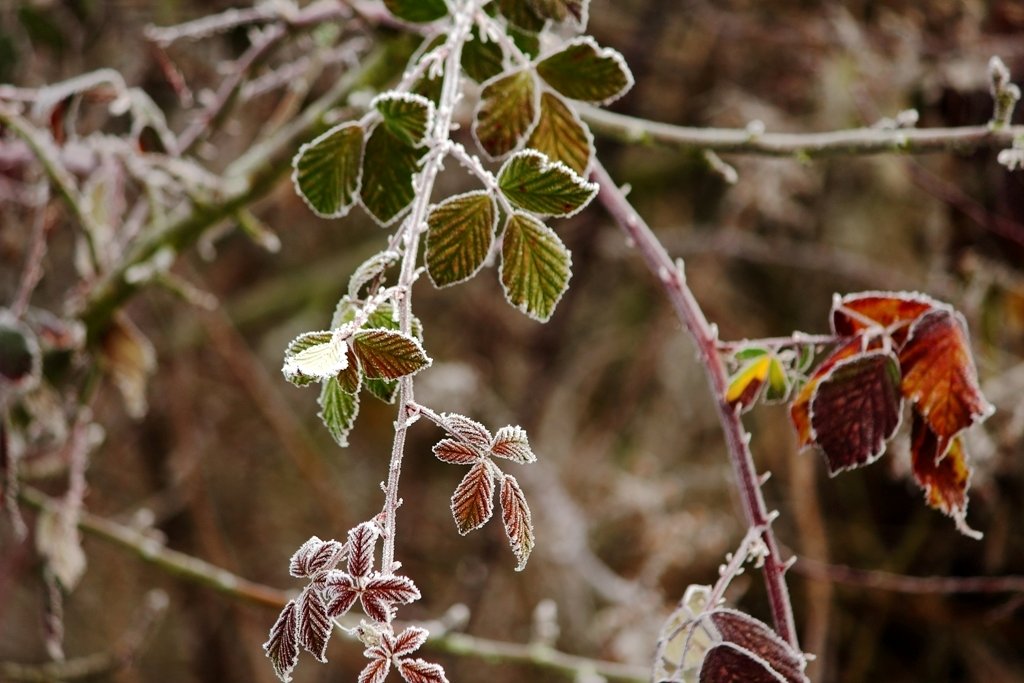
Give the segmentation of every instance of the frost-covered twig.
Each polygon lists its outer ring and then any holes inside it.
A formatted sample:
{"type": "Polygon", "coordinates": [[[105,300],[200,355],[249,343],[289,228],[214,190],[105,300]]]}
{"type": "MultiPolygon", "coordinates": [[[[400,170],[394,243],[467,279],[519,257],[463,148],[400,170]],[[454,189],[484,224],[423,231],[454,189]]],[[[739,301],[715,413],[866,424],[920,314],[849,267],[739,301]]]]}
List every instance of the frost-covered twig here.
{"type": "Polygon", "coordinates": [[[601,186],[598,198],[621,228],[636,245],[649,269],[659,282],[682,323],[693,339],[707,376],[726,441],[747,525],[762,529],[761,538],[767,550],[763,570],[772,614],[778,634],[799,651],[791,603],[784,576],[787,566],[781,555],[771,525],[772,517],[766,506],[749,446],[749,435],[745,432],[738,412],[726,402],[727,374],[717,348],[718,340],[716,328],[708,321],[688,286],[681,265],[673,262],[651,229],[634,210],[622,192],[600,163],[595,163],[591,177],[601,186]]]}

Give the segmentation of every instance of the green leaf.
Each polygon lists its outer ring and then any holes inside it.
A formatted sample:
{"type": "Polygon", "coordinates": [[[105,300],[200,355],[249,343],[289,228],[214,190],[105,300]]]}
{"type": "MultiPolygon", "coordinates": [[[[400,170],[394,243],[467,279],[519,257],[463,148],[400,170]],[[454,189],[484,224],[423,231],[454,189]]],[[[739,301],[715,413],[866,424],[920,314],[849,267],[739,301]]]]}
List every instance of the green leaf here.
{"type": "Polygon", "coordinates": [[[433,124],[435,110],[434,103],[422,95],[410,93],[388,92],[374,98],[372,105],[382,115],[384,124],[390,132],[407,145],[415,147],[421,145],[433,124]]]}
{"type": "Polygon", "coordinates": [[[586,25],[589,0],[526,0],[538,16],[559,22],[563,22],[571,18],[576,27],[582,30],[586,25]]]}
{"type": "Polygon", "coordinates": [[[572,40],[563,50],[540,61],[537,65],[537,73],[550,85],[566,97],[601,104],[607,104],[621,97],[633,85],[633,77],[621,54],[611,48],[600,48],[592,38],[586,36],[572,40]]]}
{"type": "Polygon", "coordinates": [[[323,383],[318,402],[321,408],[318,415],[338,445],[342,447],[348,447],[347,437],[353,426],[359,411],[359,401],[358,394],[346,392],[336,378],[331,378],[323,383]]]}
{"type": "Polygon", "coordinates": [[[501,158],[521,145],[532,128],[538,116],[538,89],[533,69],[524,69],[494,77],[484,84],[473,122],[473,132],[482,149],[492,159],[501,158]]]}
{"type": "Polygon", "coordinates": [[[413,94],[421,95],[433,103],[436,107],[440,100],[441,91],[443,83],[443,78],[439,76],[432,76],[428,74],[416,81],[411,90],[413,94]]]}
{"type": "Polygon", "coordinates": [[[390,13],[400,19],[415,23],[426,23],[442,18],[448,14],[448,9],[444,0],[384,0],[385,5],[390,13]]]}
{"type": "Polygon", "coordinates": [[[366,378],[363,383],[363,388],[367,390],[371,395],[384,402],[390,404],[394,403],[397,394],[398,386],[397,380],[376,379],[366,378]]]}
{"type": "Polygon", "coordinates": [[[515,211],[507,220],[502,248],[501,279],[506,298],[510,303],[534,319],[544,322],[550,318],[557,303],[567,288],[571,273],[571,256],[559,238],[553,231],[531,215],[515,211]]]}
{"type": "Polygon", "coordinates": [[[543,153],[553,160],[562,162],[581,175],[586,175],[593,155],[593,137],[588,129],[579,118],[575,111],[557,96],[546,91],[541,97],[540,116],[527,143],[527,147],[535,149],[543,153]]]}
{"type": "Polygon", "coordinates": [[[362,127],[355,123],[345,123],[334,127],[310,142],[301,146],[292,163],[293,169],[292,179],[298,193],[312,210],[321,217],[332,218],[344,216],[354,204],[358,196],[362,176],[360,163],[363,155],[364,133],[362,127]]]}
{"type": "Polygon", "coordinates": [[[499,44],[494,40],[484,40],[481,36],[478,28],[474,27],[471,40],[465,43],[462,54],[461,64],[465,72],[474,80],[481,83],[503,71],[504,54],[499,44]]]}
{"type": "Polygon", "coordinates": [[[536,34],[544,28],[545,20],[536,13],[529,2],[525,0],[498,0],[497,3],[500,13],[514,26],[536,34]]]}
{"type": "Polygon", "coordinates": [[[598,185],[583,179],[562,162],[553,162],[543,154],[530,148],[517,153],[505,162],[498,174],[498,183],[502,192],[510,202],[521,208],[541,215],[570,216],[582,209],[597,193],[598,185]]]}
{"type": "Polygon", "coordinates": [[[361,363],[365,375],[370,378],[396,379],[400,377],[411,375],[429,366],[432,362],[425,353],[419,341],[400,332],[384,329],[368,329],[356,333],[352,339],[353,351],[361,363]]]}
{"type": "Polygon", "coordinates": [[[395,136],[386,125],[377,125],[367,141],[363,161],[363,186],[361,194],[361,203],[377,222],[386,227],[396,220],[408,207],[414,198],[413,177],[418,169],[418,161],[425,154],[426,148],[417,149],[395,136]]]}
{"type": "Polygon", "coordinates": [[[791,384],[784,368],[778,358],[773,356],[768,371],[765,398],[768,403],[785,401],[789,395],[791,384]]]}
{"type": "Polygon", "coordinates": [[[487,191],[474,191],[447,199],[432,209],[428,219],[428,228],[425,260],[430,278],[437,287],[449,286],[469,279],[480,270],[489,252],[497,223],[497,211],[494,200],[487,191]]]}
{"type": "Polygon", "coordinates": [[[349,279],[348,296],[353,299],[358,298],[362,288],[382,275],[388,267],[397,262],[400,256],[397,251],[386,250],[373,255],[359,266],[349,279]]]}

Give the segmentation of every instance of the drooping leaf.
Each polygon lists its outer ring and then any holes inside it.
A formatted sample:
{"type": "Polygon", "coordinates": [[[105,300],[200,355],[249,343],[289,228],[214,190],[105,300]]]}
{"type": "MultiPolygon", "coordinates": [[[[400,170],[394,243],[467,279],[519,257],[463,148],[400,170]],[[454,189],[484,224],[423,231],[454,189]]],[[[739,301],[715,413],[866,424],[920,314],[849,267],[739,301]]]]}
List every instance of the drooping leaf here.
{"type": "Polygon", "coordinates": [[[738,407],[744,412],[755,404],[761,394],[768,377],[772,359],[771,354],[763,354],[744,364],[729,380],[725,398],[727,403],[734,408],[738,407]]]}
{"type": "MultiPolygon", "coordinates": [[[[370,660],[361,671],[358,677],[358,683],[384,683],[391,668],[391,662],[389,658],[385,656],[371,657],[370,660]]],[[[381,648],[372,648],[366,651],[377,650],[381,648]]]]}
{"type": "Polygon", "coordinates": [[[461,65],[466,74],[479,83],[495,76],[503,71],[504,54],[498,41],[482,39],[478,27],[473,27],[472,39],[464,44],[461,59],[461,65]]]}
{"type": "Polygon", "coordinates": [[[810,403],[810,420],[815,442],[824,452],[830,475],[871,463],[883,454],[887,440],[894,434],[900,423],[902,400],[899,390],[900,374],[897,359],[890,353],[880,350],[860,354],[837,362],[818,384],[810,403]]]}
{"type": "Polygon", "coordinates": [[[785,678],[775,671],[760,657],[730,642],[724,642],[709,648],[701,666],[699,683],[787,683],[785,678]]]}
{"type": "Polygon", "coordinates": [[[321,381],[334,377],[348,366],[348,345],[342,335],[331,331],[316,331],[301,334],[290,343],[285,351],[282,373],[288,380],[297,386],[303,386],[313,381],[321,381]]]}
{"type": "Polygon", "coordinates": [[[554,232],[534,217],[524,213],[515,212],[507,219],[502,247],[501,280],[506,299],[514,306],[536,320],[544,322],[550,318],[558,302],[566,290],[571,276],[571,255],[554,232]]]}
{"type": "Polygon", "coordinates": [[[326,648],[333,629],[333,622],[327,613],[327,607],[317,589],[310,585],[303,592],[300,596],[297,603],[297,630],[300,645],[314,656],[319,662],[326,663],[326,648]]]}
{"type": "Polygon", "coordinates": [[[348,564],[348,574],[353,577],[359,578],[368,576],[373,568],[376,541],[379,534],[377,527],[369,522],[363,522],[349,531],[348,536],[349,555],[348,564]]]}
{"type": "Polygon", "coordinates": [[[490,449],[492,455],[523,464],[535,462],[536,458],[530,447],[526,430],[518,426],[505,426],[498,430],[490,449]]]}
{"type": "Polygon", "coordinates": [[[589,0],[525,0],[534,10],[538,16],[558,22],[563,22],[571,19],[579,30],[586,28],[589,0]]]}
{"type": "Polygon", "coordinates": [[[324,541],[314,535],[302,545],[293,555],[289,563],[289,573],[293,576],[299,578],[311,577],[320,572],[332,569],[347,555],[347,546],[335,540],[324,541]]]}
{"type": "Polygon", "coordinates": [[[942,439],[936,435],[918,413],[914,410],[911,439],[912,469],[917,482],[924,491],[925,499],[930,506],[953,518],[959,530],[969,537],[980,538],[981,534],[967,526],[966,519],[968,500],[968,490],[971,474],[960,434],[949,439],[942,439]]]}
{"type": "Polygon", "coordinates": [[[32,388],[38,383],[42,366],[40,348],[36,336],[30,328],[19,321],[15,316],[5,309],[0,309],[0,391],[9,388],[24,390],[32,388]]]}
{"type": "Polygon", "coordinates": [[[474,191],[447,199],[432,209],[428,217],[428,227],[425,258],[429,276],[436,287],[449,286],[466,280],[475,275],[483,265],[489,252],[497,223],[497,210],[493,197],[487,191],[474,191]]]}
{"type": "Polygon", "coordinates": [[[430,365],[432,361],[425,353],[418,340],[396,331],[384,329],[366,329],[355,333],[352,338],[352,348],[362,367],[364,374],[371,378],[395,379],[416,373],[430,365]]]}
{"type": "Polygon", "coordinates": [[[263,644],[263,648],[271,662],[276,675],[285,683],[291,681],[291,674],[296,665],[299,653],[297,621],[297,608],[296,603],[293,599],[284,607],[277,620],[271,629],[268,641],[263,644]]]}
{"type": "Polygon", "coordinates": [[[519,147],[529,134],[535,124],[539,111],[537,83],[532,69],[522,69],[509,73],[499,74],[484,83],[473,121],[473,133],[485,153],[492,159],[499,159],[519,147]]]}
{"type": "MultiPolygon", "coordinates": [[[[398,261],[399,255],[397,251],[385,250],[375,254],[360,265],[349,279],[348,295],[350,299],[358,299],[361,291],[364,286],[376,280],[392,265],[398,261]]],[[[337,327],[339,323],[332,323],[332,328],[337,327]]]]}
{"type": "Polygon", "coordinates": [[[537,65],[537,74],[557,91],[568,98],[600,104],[607,104],[619,98],[633,86],[633,76],[621,54],[613,49],[600,47],[590,36],[583,36],[574,39],[560,51],[540,61],[537,65]]]}
{"type": "Polygon", "coordinates": [[[586,206],[597,193],[598,185],[585,180],[563,163],[549,160],[544,154],[527,148],[517,153],[506,161],[499,171],[497,180],[501,191],[511,203],[518,207],[537,214],[557,216],[571,216],[586,206]]]}
{"type": "Polygon", "coordinates": [[[360,199],[363,205],[374,219],[383,226],[388,226],[404,213],[414,199],[413,177],[418,169],[418,162],[425,152],[425,148],[414,147],[392,133],[387,125],[376,125],[367,141],[363,158],[363,182],[360,199]]]}
{"type": "Polygon", "coordinates": [[[414,23],[424,23],[434,21],[447,15],[448,9],[444,0],[384,0],[384,4],[391,13],[397,18],[414,23]]]}
{"type": "Polygon", "coordinates": [[[415,659],[400,659],[396,665],[402,678],[408,683],[448,683],[445,673],[442,667],[438,664],[417,658],[415,659]]]}
{"type": "Polygon", "coordinates": [[[583,124],[576,112],[557,96],[549,92],[545,92],[541,95],[540,106],[540,115],[527,143],[527,147],[540,151],[554,161],[560,161],[582,176],[586,176],[593,156],[593,137],[588,127],[583,124]]]}
{"type": "Polygon", "coordinates": [[[902,392],[915,406],[933,432],[942,439],[949,439],[964,429],[987,418],[995,410],[981,394],[966,332],[966,324],[961,315],[946,309],[935,309],[921,316],[911,325],[907,340],[900,353],[900,361],[903,374],[902,392]]]}
{"type": "Polygon", "coordinates": [[[727,608],[717,608],[708,613],[708,617],[715,626],[724,641],[729,642],[759,657],[767,663],[771,669],[779,674],[789,683],[810,683],[804,671],[807,663],[803,654],[796,651],[776,634],[768,625],[742,612],[727,608]]]}
{"type": "Polygon", "coordinates": [[[530,511],[524,495],[516,479],[511,475],[506,474],[503,479],[499,496],[502,513],[503,524],[510,542],[511,548],[517,559],[516,571],[524,570],[535,543],[534,531],[530,511]]]}
{"type": "Polygon", "coordinates": [[[446,463],[460,465],[470,465],[479,461],[481,456],[477,449],[461,441],[453,439],[443,439],[433,447],[433,452],[438,459],[446,463]]]}
{"type": "Polygon", "coordinates": [[[790,381],[783,366],[778,357],[772,355],[768,369],[767,386],[765,392],[765,400],[770,403],[780,402],[784,401],[788,398],[791,386],[790,381]]]}
{"type": "Polygon", "coordinates": [[[498,0],[497,4],[500,12],[512,25],[535,34],[544,28],[545,20],[539,16],[527,0],[498,0]]]}
{"type": "Polygon", "coordinates": [[[906,337],[911,323],[926,312],[943,305],[927,296],[919,293],[903,292],[861,292],[840,297],[836,295],[833,301],[831,315],[831,324],[833,332],[838,336],[851,336],[875,327],[887,330],[897,344],[902,344],[906,337]]]}
{"type": "Polygon", "coordinates": [[[464,535],[481,526],[489,520],[493,512],[494,477],[486,462],[479,462],[470,469],[456,489],[451,499],[451,509],[460,534],[464,535]]]}
{"type": "Polygon", "coordinates": [[[320,409],[318,416],[338,445],[342,447],[348,447],[347,437],[353,426],[359,411],[359,395],[345,391],[335,376],[323,382],[318,402],[320,409]]]}
{"type": "Polygon", "coordinates": [[[395,637],[389,648],[393,656],[402,657],[412,653],[420,648],[427,640],[429,633],[426,629],[415,626],[410,626],[395,637]]]}
{"type": "Polygon", "coordinates": [[[348,122],[334,127],[301,147],[292,162],[293,170],[292,179],[298,193],[314,213],[325,218],[336,218],[346,215],[358,198],[362,176],[361,165],[364,143],[364,130],[356,123],[348,122]]]}
{"type": "Polygon", "coordinates": [[[463,415],[455,413],[446,413],[442,415],[445,427],[452,434],[481,452],[485,452],[491,445],[493,438],[489,430],[482,424],[463,415]]]}
{"type": "Polygon", "coordinates": [[[433,124],[435,110],[434,103],[423,95],[393,91],[376,96],[371,104],[382,116],[384,124],[392,134],[407,145],[417,147],[423,143],[433,124]]]}
{"type": "Polygon", "coordinates": [[[853,339],[837,348],[817,367],[812,375],[804,384],[790,406],[790,417],[798,436],[798,445],[802,448],[811,444],[813,440],[813,433],[810,420],[810,403],[820,382],[839,361],[852,356],[861,351],[861,339],[853,339]]]}

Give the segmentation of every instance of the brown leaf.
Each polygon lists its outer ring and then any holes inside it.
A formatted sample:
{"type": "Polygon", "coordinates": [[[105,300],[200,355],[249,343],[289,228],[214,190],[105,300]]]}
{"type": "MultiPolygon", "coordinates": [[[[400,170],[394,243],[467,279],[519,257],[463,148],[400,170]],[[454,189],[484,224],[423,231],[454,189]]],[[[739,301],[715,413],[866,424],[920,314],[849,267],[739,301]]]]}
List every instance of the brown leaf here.
{"type": "Polygon", "coordinates": [[[723,642],[709,649],[702,663],[699,678],[700,683],[786,683],[786,679],[770,668],[763,659],[730,642],[723,642]]]}
{"type": "Polygon", "coordinates": [[[981,534],[966,525],[966,515],[968,503],[968,490],[971,472],[960,436],[944,439],[936,435],[918,413],[914,411],[912,426],[911,446],[912,468],[916,480],[924,491],[926,500],[931,507],[941,511],[955,520],[958,529],[964,534],[973,538],[980,538],[981,534]]]}
{"type": "Polygon", "coordinates": [[[297,608],[294,600],[288,603],[271,629],[268,641],[263,644],[263,648],[271,661],[276,675],[286,683],[291,680],[291,673],[296,665],[299,653],[297,626],[297,608]]]}
{"type": "Polygon", "coordinates": [[[837,295],[833,303],[831,317],[832,329],[837,336],[852,336],[874,327],[884,329],[898,346],[906,339],[910,325],[919,317],[942,304],[921,293],[895,292],[862,292],[841,297],[837,295]]]}
{"type": "Polygon", "coordinates": [[[506,474],[503,479],[499,498],[502,510],[503,523],[513,551],[518,561],[516,571],[524,569],[535,543],[535,537],[531,518],[531,514],[524,495],[516,479],[512,476],[506,474]]]}
{"type": "Polygon", "coordinates": [[[460,534],[464,535],[486,523],[492,515],[493,509],[494,477],[486,462],[479,462],[470,469],[456,489],[451,499],[451,509],[460,534]]]}

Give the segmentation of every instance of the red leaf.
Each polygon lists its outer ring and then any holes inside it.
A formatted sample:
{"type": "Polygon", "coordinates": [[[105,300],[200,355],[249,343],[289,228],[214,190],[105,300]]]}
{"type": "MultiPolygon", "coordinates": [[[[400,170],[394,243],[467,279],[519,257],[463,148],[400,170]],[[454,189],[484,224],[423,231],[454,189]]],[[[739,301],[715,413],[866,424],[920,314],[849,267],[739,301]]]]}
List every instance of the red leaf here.
{"type": "Polygon", "coordinates": [[[459,414],[448,413],[443,415],[445,427],[451,433],[463,441],[483,451],[489,448],[492,442],[492,436],[488,429],[478,422],[459,414]]]}
{"type": "Polygon", "coordinates": [[[426,629],[414,626],[410,626],[392,640],[394,641],[390,643],[391,654],[396,657],[402,657],[409,654],[418,649],[425,643],[428,637],[429,633],[426,629]]]}
{"type": "Polygon", "coordinates": [[[535,543],[531,514],[524,495],[516,479],[510,475],[505,475],[502,484],[499,498],[501,503],[503,522],[512,549],[518,561],[515,571],[521,571],[526,565],[535,543]]]}
{"type": "Polygon", "coordinates": [[[837,336],[852,336],[874,327],[883,328],[899,346],[906,338],[911,323],[923,314],[942,305],[924,294],[903,292],[863,292],[834,298],[831,316],[832,329],[837,336]]]}
{"type": "Polygon", "coordinates": [[[925,492],[925,498],[930,506],[943,512],[955,520],[958,529],[964,534],[973,538],[980,538],[981,534],[968,526],[965,521],[968,502],[968,490],[971,473],[960,435],[948,440],[938,437],[915,411],[913,416],[911,443],[912,467],[916,480],[925,492]]]}
{"type": "Polygon", "coordinates": [[[379,529],[371,522],[363,522],[348,532],[348,543],[350,555],[348,562],[348,573],[353,577],[363,577],[368,575],[372,569],[374,560],[373,556],[379,529]]]}
{"type": "Polygon", "coordinates": [[[433,451],[436,457],[443,462],[460,465],[470,465],[478,462],[481,458],[480,453],[472,446],[463,442],[452,439],[444,439],[433,446],[433,451]]]}
{"type": "Polygon", "coordinates": [[[353,585],[353,580],[349,575],[339,571],[329,573],[325,583],[332,597],[327,609],[329,615],[333,617],[341,616],[348,611],[359,597],[359,592],[353,585]]]}
{"type": "Polygon", "coordinates": [[[839,361],[848,358],[861,351],[862,340],[858,338],[846,343],[835,350],[819,365],[794,399],[790,407],[790,417],[798,436],[798,444],[801,448],[811,444],[813,440],[810,418],[810,402],[813,397],[818,384],[839,361]]]}
{"type": "Polygon", "coordinates": [[[505,426],[498,431],[490,448],[491,453],[495,456],[505,458],[523,464],[535,462],[536,458],[529,445],[527,433],[524,429],[518,426],[505,426]]]}
{"type": "Polygon", "coordinates": [[[358,683],[383,683],[387,676],[390,670],[390,660],[383,658],[373,658],[361,671],[358,678],[358,683]]]}
{"type": "Polygon", "coordinates": [[[364,590],[367,594],[371,593],[391,603],[407,604],[421,598],[420,592],[410,577],[396,575],[384,576],[378,574],[370,578],[366,582],[364,590]]]}
{"type": "Polygon", "coordinates": [[[884,451],[886,441],[894,434],[900,423],[902,404],[899,388],[900,377],[897,359],[890,353],[878,350],[860,354],[836,363],[816,387],[810,406],[810,419],[814,441],[824,452],[831,475],[874,462],[884,451]]]}
{"type": "Polygon", "coordinates": [[[710,612],[709,617],[719,632],[724,641],[732,643],[762,658],[772,670],[778,673],[789,683],[809,683],[804,671],[807,662],[802,653],[798,653],[766,624],[742,612],[726,608],[721,608],[710,612]]]}
{"type": "Polygon", "coordinates": [[[489,520],[493,512],[493,503],[494,483],[493,476],[486,462],[479,462],[470,469],[456,489],[451,499],[451,509],[460,534],[464,535],[481,526],[489,520]]]}
{"type": "Polygon", "coordinates": [[[448,683],[444,670],[440,665],[419,659],[405,659],[397,661],[397,667],[402,677],[409,683],[448,683]]]}
{"type": "Polygon", "coordinates": [[[910,329],[909,338],[900,353],[900,360],[903,373],[902,388],[903,394],[912,401],[930,428],[940,438],[950,438],[966,428],[988,417],[994,409],[981,394],[962,316],[950,310],[941,309],[929,312],[918,319],[910,329]]]}
{"type": "Polygon", "coordinates": [[[310,577],[319,572],[334,569],[338,562],[342,560],[347,553],[347,546],[335,540],[323,541],[314,535],[300,547],[292,557],[289,564],[289,571],[291,575],[299,578],[310,577]]]}
{"type": "Polygon", "coordinates": [[[299,644],[312,654],[319,662],[326,663],[326,649],[333,627],[333,622],[328,615],[327,607],[318,591],[313,586],[308,586],[300,596],[298,604],[298,628],[299,644]]]}
{"type": "Polygon", "coordinates": [[[263,644],[263,648],[270,659],[276,675],[286,683],[291,680],[291,673],[295,668],[299,654],[297,624],[297,608],[294,599],[285,606],[275,623],[271,628],[268,641],[263,644]]]}
{"type": "Polygon", "coordinates": [[[360,600],[364,613],[376,622],[385,623],[389,623],[394,617],[394,608],[392,604],[383,597],[375,593],[363,592],[360,596],[360,600]]]}
{"type": "Polygon", "coordinates": [[[699,678],[700,683],[787,683],[785,678],[775,671],[760,657],[729,642],[723,642],[709,649],[702,663],[699,678]]]}

